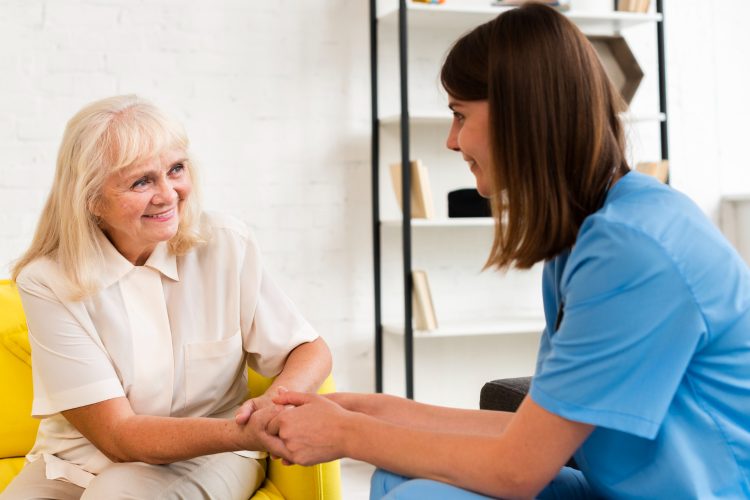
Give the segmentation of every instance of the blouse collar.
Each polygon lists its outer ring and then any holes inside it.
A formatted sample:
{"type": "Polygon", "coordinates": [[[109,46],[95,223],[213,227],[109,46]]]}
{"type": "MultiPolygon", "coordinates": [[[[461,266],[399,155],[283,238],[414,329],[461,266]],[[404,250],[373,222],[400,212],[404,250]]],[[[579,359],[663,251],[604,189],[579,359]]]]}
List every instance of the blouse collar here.
{"type": "MultiPolygon", "coordinates": [[[[103,262],[103,266],[101,274],[103,288],[108,287],[118,281],[131,271],[135,266],[122,255],[112,244],[100,229],[97,233],[97,239],[102,250],[103,262]]],[[[158,271],[165,276],[175,281],[179,281],[179,275],[177,269],[176,256],[169,251],[167,242],[159,242],[156,246],[144,265],[158,271]]]]}

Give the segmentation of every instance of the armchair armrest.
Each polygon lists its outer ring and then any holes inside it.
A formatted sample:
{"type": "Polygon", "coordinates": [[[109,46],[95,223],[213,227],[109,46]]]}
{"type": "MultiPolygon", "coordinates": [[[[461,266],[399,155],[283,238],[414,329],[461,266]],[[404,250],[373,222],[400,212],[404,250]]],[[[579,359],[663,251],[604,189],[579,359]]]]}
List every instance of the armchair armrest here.
{"type": "Polygon", "coordinates": [[[521,377],[496,380],[485,383],[480,392],[480,408],[498,411],[515,412],[530,389],[531,377],[521,377]]]}

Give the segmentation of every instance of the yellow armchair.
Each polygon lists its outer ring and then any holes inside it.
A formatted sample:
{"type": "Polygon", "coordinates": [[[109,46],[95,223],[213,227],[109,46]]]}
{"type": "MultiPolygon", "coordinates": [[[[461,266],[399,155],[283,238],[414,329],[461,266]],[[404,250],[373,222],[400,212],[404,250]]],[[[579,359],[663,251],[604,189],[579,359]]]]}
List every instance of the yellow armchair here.
{"type": "MultiPolygon", "coordinates": [[[[30,348],[27,336],[27,328],[20,298],[14,284],[8,280],[0,280],[0,493],[24,466],[24,457],[33,444],[39,422],[30,417],[32,398],[32,386],[30,366],[30,348]]],[[[340,500],[340,470],[338,461],[308,467],[294,466],[284,466],[279,460],[270,460],[266,480],[252,498],[258,500],[340,500]]],[[[261,394],[272,381],[249,370],[249,386],[252,397],[261,394]]],[[[336,390],[330,376],[321,388],[322,393],[336,390]]]]}

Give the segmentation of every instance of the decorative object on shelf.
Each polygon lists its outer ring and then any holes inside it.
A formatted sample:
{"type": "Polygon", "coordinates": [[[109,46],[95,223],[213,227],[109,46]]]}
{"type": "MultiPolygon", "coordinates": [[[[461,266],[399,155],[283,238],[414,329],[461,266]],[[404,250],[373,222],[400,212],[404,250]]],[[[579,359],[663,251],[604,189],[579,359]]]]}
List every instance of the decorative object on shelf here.
{"type": "Polygon", "coordinates": [[[623,12],[631,12],[644,13],[648,12],[650,4],[650,0],[618,0],[617,5],[617,10],[623,12]]]}
{"type": "MultiPolygon", "coordinates": [[[[543,3],[550,6],[564,11],[570,9],[571,0],[536,0],[540,3],[543,3]]],[[[493,0],[490,4],[494,6],[507,7],[513,7],[518,6],[524,3],[529,0],[493,0]]]]}
{"type": "Polygon", "coordinates": [[[448,218],[475,217],[491,217],[492,215],[490,203],[487,199],[481,196],[476,188],[468,188],[464,189],[457,189],[448,193],[448,218]]]}
{"type": "Polygon", "coordinates": [[[637,163],[636,170],[642,173],[655,177],[663,183],[667,182],[669,171],[669,164],[668,160],[664,160],[657,162],[647,162],[637,163]]]}
{"type": "Polygon", "coordinates": [[[633,98],[643,78],[644,74],[629,46],[624,38],[618,35],[610,36],[589,35],[587,37],[595,48],[606,71],[613,83],[619,90],[625,102],[629,105],[633,98]]]}
{"type": "Polygon", "coordinates": [[[414,321],[416,330],[423,330],[427,331],[437,329],[438,325],[429,285],[427,274],[425,270],[413,270],[412,272],[414,321]]]}
{"type": "MultiPolygon", "coordinates": [[[[411,217],[429,219],[434,218],[434,207],[431,188],[430,186],[427,167],[422,164],[421,160],[413,160],[411,163],[411,217]]],[[[402,197],[402,182],[401,163],[397,163],[390,166],[390,170],[392,183],[399,207],[403,210],[402,197]]]]}

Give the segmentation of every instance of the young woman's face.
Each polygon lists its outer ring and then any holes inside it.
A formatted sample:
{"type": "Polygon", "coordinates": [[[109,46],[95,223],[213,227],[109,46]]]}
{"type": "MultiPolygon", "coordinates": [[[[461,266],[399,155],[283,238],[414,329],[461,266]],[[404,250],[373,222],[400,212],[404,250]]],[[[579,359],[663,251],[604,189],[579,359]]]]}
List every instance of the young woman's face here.
{"type": "Polygon", "coordinates": [[[94,213],[101,219],[100,227],[120,253],[135,265],[143,264],[159,242],[169,240],[177,233],[180,217],[180,212],[192,189],[192,182],[185,166],[187,159],[186,152],[178,148],[167,151],[156,157],[112,175],[105,181],[100,202],[94,213]]]}
{"type": "Polygon", "coordinates": [[[449,106],[453,113],[453,120],[446,144],[449,149],[460,152],[476,179],[477,189],[482,196],[487,197],[491,196],[491,184],[488,177],[488,172],[491,167],[490,162],[489,134],[488,123],[488,104],[487,100],[477,101],[466,101],[449,97],[449,106]]]}

